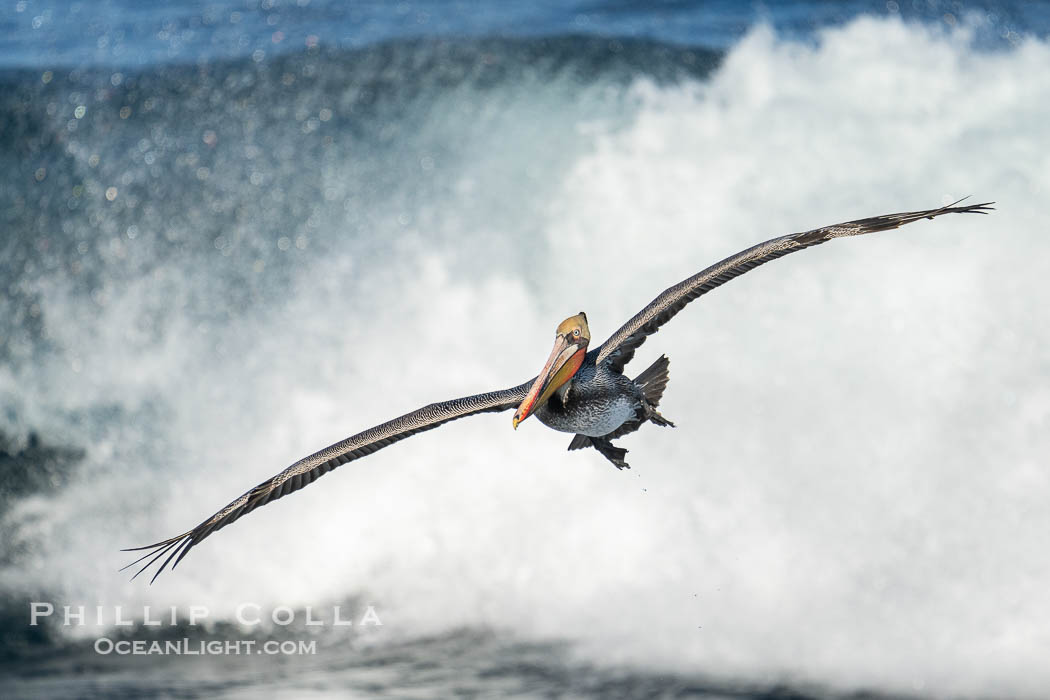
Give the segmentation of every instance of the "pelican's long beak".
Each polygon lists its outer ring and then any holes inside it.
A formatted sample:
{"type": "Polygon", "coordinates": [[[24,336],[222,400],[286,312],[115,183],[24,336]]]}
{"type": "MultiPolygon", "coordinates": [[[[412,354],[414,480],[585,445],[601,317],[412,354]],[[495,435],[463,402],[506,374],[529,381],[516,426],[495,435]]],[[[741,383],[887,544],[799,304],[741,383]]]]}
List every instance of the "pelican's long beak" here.
{"type": "Polygon", "coordinates": [[[586,344],[572,339],[571,335],[559,334],[549,359],[536,379],[531,389],[514,414],[513,421],[514,429],[531,414],[535,408],[544,404],[556,390],[566,383],[578,370],[582,364],[586,353],[586,344]]]}

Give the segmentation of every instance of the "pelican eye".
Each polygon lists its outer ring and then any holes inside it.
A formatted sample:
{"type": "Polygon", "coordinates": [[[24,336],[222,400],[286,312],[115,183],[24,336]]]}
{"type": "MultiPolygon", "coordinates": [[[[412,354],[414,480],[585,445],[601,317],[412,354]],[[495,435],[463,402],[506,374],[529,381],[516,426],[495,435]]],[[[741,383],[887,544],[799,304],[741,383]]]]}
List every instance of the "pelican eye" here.
{"type": "Polygon", "coordinates": [[[574,329],[573,332],[573,334],[575,337],[579,337],[580,335],[580,330],[578,329],[574,329]]]}

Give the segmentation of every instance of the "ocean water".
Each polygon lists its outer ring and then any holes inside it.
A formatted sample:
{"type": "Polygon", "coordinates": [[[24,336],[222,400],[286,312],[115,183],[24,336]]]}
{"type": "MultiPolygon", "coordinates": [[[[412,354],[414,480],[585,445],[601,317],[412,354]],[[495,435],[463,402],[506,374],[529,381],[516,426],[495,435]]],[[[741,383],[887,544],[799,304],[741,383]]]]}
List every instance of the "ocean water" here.
{"type": "Polygon", "coordinates": [[[1050,690],[1050,359],[1050,249],[1043,210],[1050,190],[1050,9],[1033,3],[533,3],[527,4],[270,2],[221,3],[23,2],[0,9],[0,651],[3,697],[786,697],[1045,697],[1050,690]],[[632,373],[666,352],[672,375],[661,409],[677,429],[646,428],[623,440],[633,470],[617,472],[597,454],[565,451],[570,436],[489,414],[450,424],[360,460],[216,533],[152,585],[117,570],[132,559],[118,550],[178,534],[304,454],[431,401],[515,385],[540,369],[557,322],[584,309],[598,343],[663,289],[721,258],[774,235],[886,212],[935,207],[965,196],[998,202],[991,216],[951,217],[810,250],[754,271],[694,303],[640,349],[632,373]],[[316,643],[315,654],[175,656],[98,653],[97,640],[182,640],[316,643]],[[84,624],[63,624],[63,606],[85,607],[84,624]],[[32,626],[33,603],[51,603],[56,612],[32,626]],[[295,619],[282,625],[269,614],[286,608],[295,619]],[[355,624],[336,625],[335,605],[355,624]]]}

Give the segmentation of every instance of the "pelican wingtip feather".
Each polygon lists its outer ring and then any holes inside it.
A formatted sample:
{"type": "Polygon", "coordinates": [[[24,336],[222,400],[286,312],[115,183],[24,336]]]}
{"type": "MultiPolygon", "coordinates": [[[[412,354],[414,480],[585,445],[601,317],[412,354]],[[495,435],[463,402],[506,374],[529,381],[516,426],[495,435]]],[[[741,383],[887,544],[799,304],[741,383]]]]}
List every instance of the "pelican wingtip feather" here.
{"type": "Polygon", "coordinates": [[[172,571],[193,545],[193,531],[191,530],[174,537],[155,543],[139,547],[122,549],[121,551],[126,552],[147,551],[141,556],[118,570],[124,571],[134,566],[145,559],[149,559],[144,565],[137,570],[130,580],[133,581],[141,574],[167,553],[168,556],[161,565],[150,580],[151,585],[165,569],[174,557],[178,555],[171,567],[172,571]]]}

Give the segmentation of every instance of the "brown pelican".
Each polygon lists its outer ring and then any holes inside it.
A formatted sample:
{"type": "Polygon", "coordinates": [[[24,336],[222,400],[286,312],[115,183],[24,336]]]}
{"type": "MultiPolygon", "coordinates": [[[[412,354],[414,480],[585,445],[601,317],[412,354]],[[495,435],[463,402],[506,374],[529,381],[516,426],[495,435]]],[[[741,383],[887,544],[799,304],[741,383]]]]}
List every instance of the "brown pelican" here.
{"type": "Polygon", "coordinates": [[[200,541],[255,509],[306,486],[332,469],[370,454],[410,436],[473,414],[514,409],[513,428],[533,414],[544,424],[556,430],[575,434],[569,445],[570,450],[593,447],[619,469],[628,468],[625,449],[614,446],[611,441],[640,428],[646,421],[662,426],[674,425],[656,410],[668,381],[668,360],[664,355],[632,380],[622,373],[640,345],[691,301],[734,278],[769,261],[833,239],[893,229],[923,219],[950,213],[988,213],[993,202],[964,206],[957,202],[937,209],[883,215],[833,225],[775,238],[735,254],[665,290],[597,347],[590,349],[590,333],[586,315],[582,312],[563,321],[556,329],[554,350],[537,377],[507,389],[434,403],[352,436],[301,459],[273,477],[252,488],[189,531],[153,544],[124,551],[149,550],[125,569],[148,558],[135,577],[166,555],[151,582],[173,561],[172,568],[200,541]]]}

